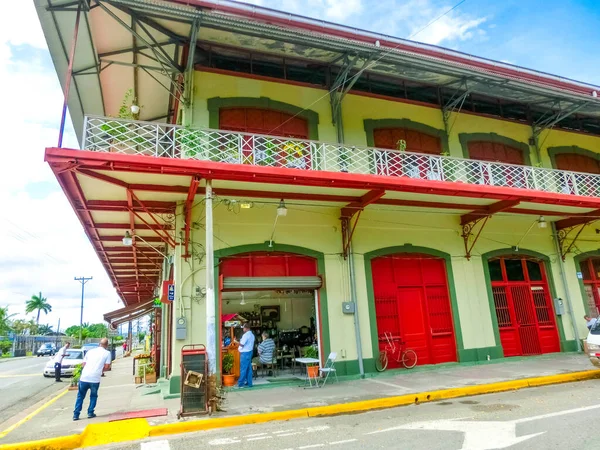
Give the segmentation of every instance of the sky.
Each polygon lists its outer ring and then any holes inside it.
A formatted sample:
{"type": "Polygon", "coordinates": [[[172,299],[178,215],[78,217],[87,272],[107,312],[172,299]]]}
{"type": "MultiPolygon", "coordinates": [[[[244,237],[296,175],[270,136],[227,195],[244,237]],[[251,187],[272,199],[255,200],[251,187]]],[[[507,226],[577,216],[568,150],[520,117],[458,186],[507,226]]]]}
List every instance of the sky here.
{"type": "MultiPolygon", "coordinates": [[[[56,146],[62,106],[62,92],[31,0],[12,1],[10,13],[0,14],[0,121],[4,124],[0,172],[0,307],[9,306],[9,311],[25,319],[25,301],[41,291],[52,306],[52,313],[41,316],[40,323],[48,323],[55,329],[60,318],[62,328],[79,323],[81,286],[73,277],[92,276],[93,280],[86,284],[84,322],[100,322],[104,313],[122,306],[64,194],[43,158],[44,147],[56,146]]],[[[595,0],[464,0],[255,0],[251,3],[404,38],[409,38],[508,63],[600,85],[600,59],[597,55],[600,39],[600,11],[595,0]],[[458,4],[451,12],[439,17],[458,4]]],[[[69,121],[63,146],[74,148],[79,147],[69,121]]]]}

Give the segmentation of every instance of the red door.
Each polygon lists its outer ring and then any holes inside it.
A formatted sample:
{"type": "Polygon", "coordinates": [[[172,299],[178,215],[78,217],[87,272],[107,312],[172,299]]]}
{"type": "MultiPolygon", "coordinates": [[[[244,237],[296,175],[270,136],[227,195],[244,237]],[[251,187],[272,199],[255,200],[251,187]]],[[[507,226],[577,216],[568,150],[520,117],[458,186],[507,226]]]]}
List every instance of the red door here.
{"type": "MultiPolygon", "coordinates": [[[[406,142],[406,152],[437,155],[441,155],[441,143],[438,137],[423,133],[413,130],[401,128],[381,128],[373,130],[374,145],[376,148],[398,150],[398,142],[402,140],[406,142]]],[[[427,158],[417,156],[398,151],[399,152],[380,152],[376,153],[377,160],[375,161],[376,173],[380,175],[393,176],[407,176],[413,178],[433,178],[432,169],[427,158]]]]}
{"type": "MultiPolygon", "coordinates": [[[[311,170],[311,157],[310,146],[306,143],[295,141],[299,139],[308,139],[308,124],[305,119],[283,112],[265,109],[253,108],[222,108],[219,115],[219,129],[253,134],[244,136],[240,155],[235,151],[222,162],[240,163],[311,170]],[[291,140],[272,138],[266,136],[291,138],[291,140]]],[[[230,147],[227,142],[223,142],[224,151],[232,151],[224,147],[230,147]]],[[[233,147],[237,150],[237,144],[233,147]]]]}
{"type": "Polygon", "coordinates": [[[488,264],[502,347],[506,357],[513,356],[534,355],[560,351],[559,339],[549,290],[543,262],[523,257],[501,257],[491,259],[488,264]]]}
{"type": "MultiPolygon", "coordinates": [[[[473,141],[468,144],[469,155],[470,159],[489,162],[497,162],[516,165],[524,165],[524,160],[523,151],[500,143],[484,141],[473,141]]],[[[481,184],[486,184],[507,186],[514,187],[525,187],[525,177],[523,172],[507,166],[494,165],[489,167],[488,169],[476,174],[476,176],[481,178],[481,184]]]]}
{"type": "Polygon", "coordinates": [[[593,257],[581,262],[580,266],[587,299],[589,316],[593,317],[597,317],[600,310],[600,258],[596,257],[593,257]]]}
{"type": "MultiPolygon", "coordinates": [[[[372,259],[372,268],[377,324],[380,350],[386,347],[385,333],[390,333],[394,338],[399,338],[406,343],[406,347],[416,351],[419,365],[457,361],[456,348],[451,307],[446,274],[445,261],[439,258],[415,254],[400,254],[372,259]]],[[[390,358],[390,365],[396,363],[390,358]]]]}

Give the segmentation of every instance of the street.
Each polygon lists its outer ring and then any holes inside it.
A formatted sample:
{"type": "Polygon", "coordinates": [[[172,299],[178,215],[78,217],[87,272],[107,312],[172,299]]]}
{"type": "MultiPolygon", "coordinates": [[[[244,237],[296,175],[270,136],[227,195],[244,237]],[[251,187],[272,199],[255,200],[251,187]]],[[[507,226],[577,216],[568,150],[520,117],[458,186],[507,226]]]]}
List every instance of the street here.
{"type": "Polygon", "coordinates": [[[275,449],[280,450],[300,450],[324,447],[337,447],[346,449],[379,448],[383,449],[396,448],[422,450],[482,450],[502,448],[521,449],[542,449],[558,448],[574,450],[596,448],[598,438],[595,425],[600,419],[600,393],[598,381],[590,381],[523,390],[378,411],[362,414],[269,423],[165,437],[127,445],[123,443],[105,447],[132,450],[180,450],[192,448],[211,448],[222,450],[242,448],[249,450],[275,449]]]}
{"type": "Polygon", "coordinates": [[[42,371],[49,358],[49,357],[31,358],[19,359],[0,362],[0,433],[4,428],[2,424],[48,396],[65,387],[67,381],[62,383],[56,383],[52,378],[43,378],[42,371]]]}

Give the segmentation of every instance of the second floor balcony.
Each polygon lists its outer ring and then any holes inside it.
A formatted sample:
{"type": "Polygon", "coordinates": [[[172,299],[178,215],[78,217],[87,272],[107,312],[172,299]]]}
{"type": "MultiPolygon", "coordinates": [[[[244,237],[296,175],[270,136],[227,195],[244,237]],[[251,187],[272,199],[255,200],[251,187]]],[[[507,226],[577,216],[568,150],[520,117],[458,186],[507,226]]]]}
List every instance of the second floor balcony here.
{"type": "Polygon", "coordinates": [[[481,161],[447,156],[422,154],[403,151],[355,146],[274,136],[251,134],[209,129],[199,129],[154,122],[135,121],[93,116],[88,116],[85,121],[83,144],[85,150],[99,152],[114,152],[123,154],[208,161],[231,164],[380,176],[389,177],[402,177],[438,182],[464,183],[472,185],[514,188],[588,197],[600,197],[600,175],[494,162],[481,161]]]}

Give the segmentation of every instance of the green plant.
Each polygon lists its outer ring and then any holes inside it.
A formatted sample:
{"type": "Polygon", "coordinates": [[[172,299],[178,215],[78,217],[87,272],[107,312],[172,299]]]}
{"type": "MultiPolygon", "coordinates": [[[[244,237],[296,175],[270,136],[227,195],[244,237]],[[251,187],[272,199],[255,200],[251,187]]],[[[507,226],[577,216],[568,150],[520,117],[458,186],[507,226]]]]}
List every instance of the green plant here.
{"type": "Polygon", "coordinates": [[[396,144],[396,149],[400,151],[405,151],[407,147],[407,145],[406,141],[401,139],[402,140],[398,140],[396,144]]]}
{"type": "Polygon", "coordinates": [[[231,374],[231,372],[233,368],[234,362],[234,358],[232,354],[230,353],[225,353],[222,358],[222,369],[224,374],[231,374]]]}
{"type": "Polygon", "coordinates": [[[152,363],[151,358],[147,357],[149,358],[139,358],[138,361],[138,372],[137,376],[140,377],[144,377],[145,374],[149,374],[154,373],[154,366],[152,363]]]}
{"type": "Polygon", "coordinates": [[[71,380],[71,386],[76,386],[78,383],[80,379],[83,367],[81,364],[77,364],[74,368],[73,373],[71,380]]]}
{"type": "Polygon", "coordinates": [[[196,156],[200,152],[202,141],[202,133],[198,130],[194,130],[187,126],[184,128],[177,128],[175,131],[175,137],[176,141],[180,144],[184,156],[192,158],[196,156]]]}
{"type": "Polygon", "coordinates": [[[10,351],[12,347],[12,343],[8,340],[3,340],[5,341],[0,341],[0,354],[6,354],[10,351]]]}
{"type": "Polygon", "coordinates": [[[304,356],[307,358],[318,358],[318,349],[313,346],[309,346],[304,348],[304,356]]]}

